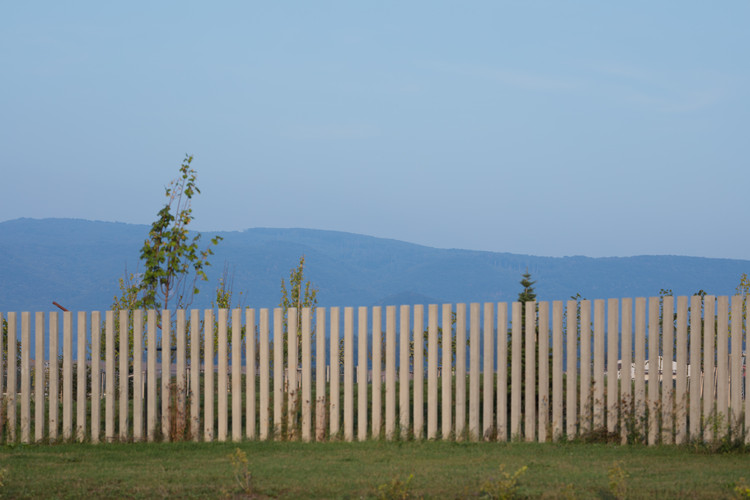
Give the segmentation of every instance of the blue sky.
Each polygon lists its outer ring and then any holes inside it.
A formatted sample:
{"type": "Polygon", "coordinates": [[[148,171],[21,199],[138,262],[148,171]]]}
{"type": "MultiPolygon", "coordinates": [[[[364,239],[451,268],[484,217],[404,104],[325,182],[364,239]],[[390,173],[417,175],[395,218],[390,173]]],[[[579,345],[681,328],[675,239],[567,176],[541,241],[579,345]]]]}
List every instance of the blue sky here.
{"type": "Polygon", "coordinates": [[[194,154],[201,194],[194,203],[195,229],[240,230],[251,227],[301,227],[347,231],[435,246],[546,255],[626,256],[644,254],[669,254],[750,259],[750,232],[748,228],[750,81],[750,3],[745,1],[705,2],[435,2],[133,2],[4,2],[0,8],[0,219],[66,217],[149,224],[163,203],[163,187],[174,177],[185,153],[194,154]]]}

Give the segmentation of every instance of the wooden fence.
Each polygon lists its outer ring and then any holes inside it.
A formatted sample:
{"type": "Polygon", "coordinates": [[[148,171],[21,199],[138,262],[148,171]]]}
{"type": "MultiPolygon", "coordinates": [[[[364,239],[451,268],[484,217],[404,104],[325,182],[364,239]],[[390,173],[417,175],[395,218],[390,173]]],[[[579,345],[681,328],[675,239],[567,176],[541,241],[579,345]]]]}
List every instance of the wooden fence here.
{"type": "Polygon", "coordinates": [[[418,439],[551,441],[589,436],[652,444],[749,437],[750,399],[746,399],[744,298],[696,296],[555,302],[459,304],[289,310],[285,319],[282,309],[177,311],[173,318],[168,311],[6,313],[10,340],[3,349],[0,383],[4,396],[0,425],[4,442],[109,441],[287,439],[313,440],[418,439]],[[272,341],[283,338],[288,324],[292,342],[272,341]],[[20,329],[20,348],[12,341],[20,329]]]}

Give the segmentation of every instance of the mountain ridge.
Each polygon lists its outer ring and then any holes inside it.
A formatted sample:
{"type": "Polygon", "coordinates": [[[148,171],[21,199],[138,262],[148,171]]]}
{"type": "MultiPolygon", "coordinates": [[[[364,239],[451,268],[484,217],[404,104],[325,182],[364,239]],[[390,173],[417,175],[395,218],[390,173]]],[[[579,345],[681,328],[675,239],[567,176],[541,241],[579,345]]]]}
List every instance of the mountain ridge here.
{"type": "MultiPolygon", "coordinates": [[[[279,304],[281,278],[286,279],[302,253],[306,258],[306,275],[319,289],[320,306],[356,306],[387,305],[389,301],[404,299],[404,303],[513,301],[520,289],[521,274],[529,268],[539,300],[565,300],[577,293],[590,299],[658,295],[660,288],[671,288],[677,296],[691,294],[701,289],[716,295],[732,294],[743,272],[750,273],[750,260],[726,259],[670,255],[644,255],[629,257],[550,257],[454,248],[445,249],[348,232],[301,228],[249,228],[242,231],[202,232],[204,243],[217,234],[225,238],[216,248],[208,273],[210,282],[204,283],[192,306],[210,307],[212,292],[226,264],[234,286],[235,304],[254,307],[273,307],[279,304]]],[[[49,310],[53,299],[71,310],[105,310],[111,305],[113,296],[119,293],[117,279],[138,269],[138,254],[150,227],[146,225],[78,219],[37,219],[21,218],[0,223],[0,311],[49,310]]]]}

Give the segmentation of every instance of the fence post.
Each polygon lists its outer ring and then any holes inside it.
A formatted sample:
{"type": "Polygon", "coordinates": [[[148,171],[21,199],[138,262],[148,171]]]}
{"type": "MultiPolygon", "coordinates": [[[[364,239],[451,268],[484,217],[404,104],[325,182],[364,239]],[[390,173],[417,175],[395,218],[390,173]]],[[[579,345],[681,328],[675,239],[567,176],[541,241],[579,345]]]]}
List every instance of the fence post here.
{"type": "MultiPolygon", "coordinates": [[[[30,312],[22,312],[21,315],[21,443],[30,443],[30,427],[31,421],[30,411],[31,373],[30,356],[31,348],[31,329],[30,312]]],[[[10,343],[14,338],[9,335],[8,338],[10,343]]]]}
{"type": "MultiPolygon", "coordinates": [[[[563,372],[562,368],[563,346],[562,329],[563,321],[563,303],[560,301],[554,301],[552,319],[553,351],[552,374],[553,383],[552,402],[552,436],[554,440],[559,439],[562,435],[564,427],[563,422],[563,383],[562,385],[563,372]]],[[[548,363],[548,358],[543,361],[540,355],[540,363],[548,363]]],[[[549,348],[545,345],[545,352],[549,348]]]]}
{"type": "Polygon", "coordinates": [[[331,440],[337,438],[340,430],[340,370],[341,364],[339,347],[340,331],[340,319],[338,307],[331,307],[330,312],[330,354],[329,352],[330,366],[329,407],[329,432],[331,440]]]}
{"type": "MultiPolygon", "coordinates": [[[[326,407],[326,333],[326,319],[325,308],[320,307],[316,311],[316,384],[315,437],[315,441],[323,441],[325,437],[326,407]]],[[[375,395],[373,392],[373,406],[375,409],[375,395]]]]}
{"type": "Polygon", "coordinates": [[[228,311],[226,308],[218,308],[218,339],[217,344],[218,358],[217,366],[218,370],[217,375],[218,423],[217,441],[222,442],[227,441],[228,425],[228,389],[227,382],[228,368],[227,370],[228,356],[227,349],[228,337],[227,333],[228,311]]]}
{"type": "MultiPolygon", "coordinates": [[[[537,348],[536,341],[536,301],[528,301],[524,303],[525,313],[525,340],[524,344],[525,352],[525,392],[524,397],[524,439],[529,442],[535,441],[536,437],[536,373],[537,365],[536,352],[537,348]]],[[[553,391],[554,409],[560,396],[553,391]]],[[[555,348],[557,347],[556,336],[553,340],[555,348]]],[[[561,356],[553,356],[553,361],[561,356]]],[[[553,424],[557,427],[557,421],[553,424]]],[[[539,361],[542,362],[541,355],[539,361]]]]}
{"type": "Polygon", "coordinates": [[[191,409],[190,413],[191,423],[191,436],[193,441],[199,441],[200,435],[200,376],[201,370],[200,347],[201,343],[200,332],[200,311],[196,309],[192,309],[190,319],[190,348],[191,352],[190,361],[190,376],[191,380],[190,389],[190,399],[191,409]]]}
{"type": "Polygon", "coordinates": [[[523,344],[522,317],[522,304],[519,302],[512,302],[512,321],[511,356],[511,419],[510,438],[514,440],[521,439],[522,435],[521,424],[522,380],[522,371],[521,360],[523,344]]]}
{"type": "MultiPolygon", "coordinates": [[[[688,342],[688,332],[687,328],[688,312],[688,304],[687,297],[683,296],[677,298],[677,320],[676,343],[676,390],[675,394],[676,410],[676,444],[683,444],[687,442],[687,426],[688,404],[687,377],[688,342]]],[[[671,360],[667,366],[667,360],[663,360],[662,377],[665,384],[669,373],[670,384],[672,377],[672,369],[671,360]]]]}
{"type": "Polygon", "coordinates": [[[578,359],[578,327],[577,323],[578,317],[578,302],[575,300],[568,300],[566,306],[566,330],[567,352],[566,375],[566,432],[568,440],[572,440],[576,436],[577,414],[577,397],[578,369],[577,365],[578,359]]]}
{"type": "MultiPolygon", "coordinates": [[[[134,441],[139,442],[143,440],[143,353],[143,310],[138,309],[133,312],[133,435],[134,441]]],[[[93,425],[93,417],[92,418],[92,427],[93,425]]],[[[92,315],[92,322],[94,321],[92,315]]]]}
{"type": "MultiPolygon", "coordinates": [[[[311,439],[311,421],[312,414],[311,401],[312,395],[311,391],[312,387],[311,380],[312,371],[311,354],[311,309],[308,307],[304,307],[301,313],[301,341],[302,375],[301,414],[301,437],[304,442],[309,442],[311,439]]],[[[365,403],[367,398],[365,393],[365,403]]],[[[365,370],[366,368],[366,359],[365,361],[365,370]]]]}
{"type": "Polygon", "coordinates": [[[608,344],[607,351],[607,429],[609,433],[614,433],[618,422],[618,416],[619,410],[618,406],[619,396],[618,372],[619,346],[619,299],[609,299],[607,303],[607,340],[608,344]]]}
{"type": "Polygon", "coordinates": [[[475,441],[479,439],[480,435],[480,372],[480,303],[471,303],[470,308],[470,365],[469,388],[469,436],[470,440],[475,441]]]}
{"type": "Polygon", "coordinates": [[[214,318],[213,309],[205,309],[204,312],[204,412],[204,441],[211,442],[214,438],[214,397],[215,393],[214,376],[214,318]]]}
{"type": "MultiPolygon", "coordinates": [[[[66,310],[63,314],[63,421],[63,440],[68,441],[72,439],[72,427],[73,423],[72,408],[73,373],[72,364],[72,312],[66,310]]],[[[13,414],[13,424],[11,430],[13,441],[15,440],[15,400],[12,406],[13,414]]],[[[15,353],[13,351],[12,361],[15,365],[15,353]]],[[[9,316],[9,332],[11,331],[10,318],[9,316]]],[[[15,324],[11,330],[15,333],[15,324]]],[[[9,411],[9,424],[11,424],[10,413],[9,411]]],[[[13,347],[15,351],[15,343],[12,343],[13,347]]],[[[9,358],[11,354],[9,348],[9,358]]],[[[14,376],[14,385],[15,383],[15,374],[14,376]]],[[[15,398],[15,389],[13,392],[15,398]]]]}
{"type": "MultiPolygon", "coordinates": [[[[91,416],[91,439],[92,443],[98,443],[100,438],[101,398],[100,390],[101,386],[101,316],[99,311],[93,311],[91,314],[91,416]]],[[[49,400],[51,405],[56,403],[51,394],[49,400]]],[[[50,347],[50,361],[54,355],[50,347]]]]}
{"type": "Polygon", "coordinates": [[[50,313],[49,340],[50,345],[49,350],[50,354],[49,367],[49,423],[48,427],[50,443],[58,440],[59,420],[59,399],[60,395],[59,380],[59,323],[58,312],[54,311],[50,313]]]}
{"type": "Polygon", "coordinates": [[[353,441],[354,435],[353,387],[354,370],[353,349],[354,340],[353,335],[353,307],[346,307],[344,310],[344,439],[347,441],[353,441]]]}
{"type": "MultiPolygon", "coordinates": [[[[549,332],[549,303],[545,301],[538,304],[539,365],[538,400],[538,440],[543,443],[549,438],[548,433],[550,409],[550,385],[549,362],[550,330],[549,332]]],[[[560,378],[560,390],[559,399],[562,404],[562,364],[561,362],[559,376],[560,378]]],[[[562,435],[562,408],[560,408],[560,432],[562,435]]],[[[553,378],[558,374],[553,374],[553,378]]]]}
{"type": "MultiPolygon", "coordinates": [[[[453,361],[454,347],[453,343],[452,304],[443,304],[442,311],[442,355],[442,408],[441,412],[442,432],[442,439],[447,440],[451,437],[453,404],[452,397],[453,373],[453,361]]],[[[417,380],[416,376],[417,372],[422,372],[422,366],[417,364],[417,359],[415,355],[415,429],[416,425],[417,412],[423,407],[416,405],[416,400],[417,380]]],[[[419,331],[416,327],[416,306],[415,309],[415,331],[419,331]]],[[[419,437],[421,437],[421,428],[420,433],[419,437]]]]}
{"type": "Polygon", "coordinates": [[[177,310],[176,327],[176,378],[175,382],[176,398],[176,431],[178,440],[183,440],[185,436],[186,426],[186,393],[187,389],[186,378],[186,311],[182,309],[177,310]]]}
{"type": "MultiPolygon", "coordinates": [[[[410,415],[410,407],[409,354],[411,326],[410,321],[410,306],[403,304],[400,308],[400,333],[399,384],[399,410],[400,434],[402,439],[406,439],[409,431],[410,415]]],[[[431,396],[429,389],[429,378],[428,381],[428,406],[431,396]]],[[[429,436],[429,411],[428,409],[428,438],[429,436]]],[[[428,346],[428,356],[430,354],[428,346]]]]}
{"type": "Polygon", "coordinates": [[[413,331],[415,332],[414,339],[413,360],[413,430],[415,439],[423,439],[425,435],[424,384],[425,365],[424,364],[424,309],[423,305],[414,305],[413,331]]]}
{"type": "MultiPolygon", "coordinates": [[[[427,394],[428,409],[427,416],[427,439],[434,439],[437,437],[438,421],[438,326],[438,304],[430,304],[428,307],[428,329],[427,352],[428,361],[427,366],[428,373],[427,394]]],[[[422,332],[414,331],[415,337],[422,336],[422,332]]],[[[402,340],[404,330],[403,325],[404,321],[402,308],[402,340]]],[[[408,390],[408,380],[406,386],[408,390]]]]}
{"type": "Polygon", "coordinates": [[[689,384],[690,402],[690,440],[697,440],[700,435],[701,411],[701,400],[700,396],[701,382],[701,346],[701,335],[702,299],[700,295],[695,295],[691,299],[690,338],[690,354],[688,380],[689,384]]]}
{"type": "Polygon", "coordinates": [[[669,383],[662,383],[662,444],[673,444],[674,440],[673,436],[674,424],[674,390],[672,382],[672,361],[674,358],[674,325],[672,318],[674,317],[674,297],[665,295],[662,299],[662,372],[666,375],[668,368],[669,378],[669,383]]]}
{"type": "MultiPolygon", "coordinates": [[[[494,362],[493,358],[494,348],[494,308],[492,303],[488,302],[484,304],[484,343],[483,378],[483,426],[482,433],[484,440],[489,440],[491,436],[494,425],[493,419],[494,405],[494,362]]],[[[446,345],[444,340],[443,350],[450,350],[446,345]]],[[[444,323],[444,333],[446,328],[444,323]]],[[[450,326],[447,331],[450,332],[450,326]]]]}
{"type": "Polygon", "coordinates": [[[625,422],[635,417],[632,412],[632,381],[633,377],[631,372],[632,360],[632,299],[626,298],[622,300],[622,310],[621,314],[622,318],[621,359],[621,375],[620,386],[622,407],[620,417],[621,435],[622,443],[625,444],[628,438],[628,429],[625,422]]]}
{"type": "Polygon", "coordinates": [[[467,373],[466,368],[466,303],[460,303],[456,305],[456,358],[455,383],[456,387],[455,432],[455,439],[459,441],[463,440],[466,432],[466,377],[467,373]]]}
{"type": "Polygon", "coordinates": [[[156,311],[152,309],[147,311],[147,326],[148,330],[147,335],[147,420],[146,424],[147,430],[147,439],[150,443],[155,440],[156,427],[157,421],[157,389],[156,366],[156,353],[157,345],[156,338],[157,326],[156,311]]]}
{"type": "Polygon", "coordinates": [[[287,438],[291,440],[295,440],[299,438],[297,417],[297,408],[299,400],[298,393],[298,349],[299,341],[297,332],[298,332],[299,309],[290,307],[287,311],[287,320],[288,324],[287,331],[287,377],[288,381],[287,392],[287,438]]]}
{"type": "Polygon", "coordinates": [[[161,428],[163,441],[171,441],[171,409],[170,405],[171,393],[171,314],[169,310],[162,310],[161,331],[161,428]]]}
{"type": "Polygon", "coordinates": [[[283,332],[283,308],[274,308],[274,332],[273,337],[274,357],[273,364],[274,368],[273,385],[273,399],[274,409],[273,432],[276,439],[280,439],[282,430],[284,387],[284,368],[285,362],[283,358],[284,349],[283,332]]]}
{"type": "Polygon", "coordinates": [[[245,369],[246,399],[245,420],[246,422],[245,435],[247,439],[256,439],[256,433],[256,344],[255,309],[248,308],[245,312],[245,369]]]}
{"type": "Polygon", "coordinates": [[[259,418],[259,438],[266,441],[269,437],[270,419],[270,361],[269,338],[269,308],[260,308],[259,335],[259,395],[260,399],[259,418]]]}
{"type": "MultiPolygon", "coordinates": [[[[373,317],[372,322],[372,398],[372,427],[371,434],[374,439],[381,438],[382,414],[382,343],[383,339],[382,324],[382,310],[380,306],[375,306],[372,312],[373,317]]],[[[324,394],[324,375],[318,380],[323,380],[320,384],[323,388],[319,393],[324,394]]],[[[324,349],[325,344],[319,342],[320,350],[324,349]]],[[[317,334],[320,335],[325,330],[324,328],[317,334]]],[[[323,398],[322,408],[325,408],[323,398]]],[[[320,366],[326,366],[323,362],[320,366]]],[[[322,359],[325,360],[324,353],[322,359]]]]}
{"type": "Polygon", "coordinates": [[[508,437],[507,424],[507,396],[508,366],[507,362],[508,334],[508,312],[507,303],[498,303],[497,308],[497,387],[498,392],[497,397],[497,437],[499,441],[507,441],[508,437]]]}
{"type": "Polygon", "coordinates": [[[77,320],[77,386],[77,392],[76,403],[77,407],[76,428],[77,439],[81,442],[85,439],[86,433],[87,386],[86,361],[87,335],[86,313],[79,310],[77,320]]]}
{"type": "Polygon", "coordinates": [[[658,431],[659,395],[660,380],[659,367],[659,297],[649,297],[649,304],[648,334],[649,366],[648,389],[649,414],[648,423],[648,445],[656,444],[659,435],[658,431]]]}
{"type": "Polygon", "coordinates": [[[605,301],[601,299],[594,300],[594,429],[599,430],[605,427],[604,375],[605,361],[605,301]]]}
{"type": "MultiPolygon", "coordinates": [[[[396,410],[396,371],[395,367],[396,363],[396,310],[395,306],[387,306],[386,311],[386,403],[385,434],[387,440],[393,440],[395,436],[396,410]]],[[[333,368],[331,371],[333,376],[334,371],[333,368]]],[[[331,389],[333,394],[333,383],[331,389]]],[[[333,317],[332,319],[332,329],[333,327],[333,317]]]]}
{"type": "Polygon", "coordinates": [[[580,304],[580,347],[581,351],[580,360],[580,367],[581,371],[580,378],[580,431],[582,435],[591,430],[592,400],[592,393],[591,374],[592,370],[591,357],[591,302],[588,300],[582,300],[580,304]]]}
{"type": "MultiPolygon", "coordinates": [[[[711,421],[716,415],[715,365],[714,360],[715,349],[714,344],[716,338],[715,321],[715,297],[710,295],[704,296],[703,315],[703,321],[704,333],[703,337],[704,357],[703,398],[703,411],[705,419],[703,433],[704,440],[709,442],[714,439],[711,421]]],[[[746,412],[746,417],[750,415],[750,408],[746,412]]],[[[750,430],[750,422],[745,428],[750,430]]],[[[746,394],[746,403],[750,400],[746,394]]]]}
{"type": "MultiPolygon", "coordinates": [[[[35,387],[34,391],[35,399],[35,442],[41,442],[44,435],[44,419],[45,401],[44,397],[45,375],[44,335],[45,329],[45,317],[43,312],[35,312],[35,358],[34,379],[35,387]]],[[[0,394],[3,388],[0,384],[0,394]]]]}
{"type": "Polygon", "coordinates": [[[741,420],[743,407],[742,402],[742,327],[743,320],[742,301],[742,296],[738,295],[734,295],[731,299],[731,372],[730,384],[731,390],[730,396],[731,422],[732,429],[741,428],[741,420]]]}
{"type": "Polygon", "coordinates": [[[364,441],[367,437],[368,417],[367,413],[368,409],[368,360],[368,342],[367,307],[359,307],[358,312],[358,367],[357,365],[358,391],[357,399],[358,407],[358,420],[357,424],[358,432],[358,441],[364,441]]]}
{"type": "Polygon", "coordinates": [[[723,438],[727,435],[728,427],[727,425],[730,417],[728,413],[729,403],[728,384],[729,386],[728,369],[728,322],[729,304],[727,296],[720,296],[717,300],[717,344],[716,357],[717,361],[716,365],[717,377],[717,399],[716,422],[722,426],[717,429],[719,436],[714,436],[714,440],[723,438]]]}
{"type": "Polygon", "coordinates": [[[129,389],[128,372],[129,350],[129,310],[121,310],[119,313],[119,336],[120,334],[119,356],[119,436],[122,441],[126,440],[128,436],[129,410],[129,389]]]}
{"type": "MultiPolygon", "coordinates": [[[[242,326],[241,309],[235,307],[232,312],[231,351],[231,392],[232,408],[231,412],[232,416],[232,441],[236,442],[242,440],[242,399],[241,378],[242,360],[241,362],[242,346],[241,334],[242,326]]],[[[178,380],[178,399],[180,391],[180,384],[178,380]]],[[[178,378],[180,372],[178,360],[178,378]]]]}

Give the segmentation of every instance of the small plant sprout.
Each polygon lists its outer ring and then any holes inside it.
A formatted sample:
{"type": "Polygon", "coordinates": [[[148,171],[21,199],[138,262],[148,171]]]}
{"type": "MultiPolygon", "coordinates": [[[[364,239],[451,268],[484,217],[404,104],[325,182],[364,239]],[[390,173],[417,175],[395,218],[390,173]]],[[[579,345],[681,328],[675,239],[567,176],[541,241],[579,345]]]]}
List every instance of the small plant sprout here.
{"type": "Polygon", "coordinates": [[[527,466],[520,467],[514,474],[505,471],[505,464],[501,464],[499,468],[500,477],[498,479],[486,481],[482,486],[480,494],[485,498],[496,500],[505,500],[512,499],[517,497],[520,477],[526,472],[527,466]]]}
{"type": "Polygon", "coordinates": [[[395,478],[390,482],[379,485],[377,489],[377,498],[381,500],[405,500],[415,498],[410,491],[410,483],[415,475],[411,474],[405,481],[401,481],[399,478],[395,478]]]}
{"type": "Polygon", "coordinates": [[[627,479],[631,476],[623,468],[621,462],[615,462],[612,467],[608,471],[608,484],[610,492],[616,499],[621,500],[625,499],[627,494],[627,479]]]}
{"type": "Polygon", "coordinates": [[[244,494],[250,495],[253,493],[252,476],[251,472],[249,470],[249,462],[246,453],[239,448],[236,448],[235,452],[229,455],[235,481],[244,494]]]}

